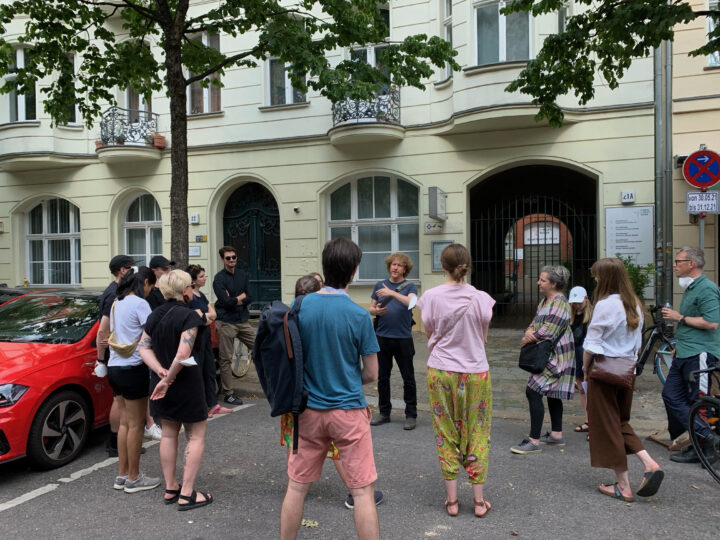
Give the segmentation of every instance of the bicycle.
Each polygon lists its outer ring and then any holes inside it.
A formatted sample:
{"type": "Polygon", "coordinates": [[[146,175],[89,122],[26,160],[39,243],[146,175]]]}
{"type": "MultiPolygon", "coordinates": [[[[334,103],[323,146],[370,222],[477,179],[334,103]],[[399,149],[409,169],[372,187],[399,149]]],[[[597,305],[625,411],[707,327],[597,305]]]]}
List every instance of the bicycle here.
{"type": "Polygon", "coordinates": [[[691,407],[688,421],[690,437],[695,450],[703,466],[719,484],[720,482],[720,366],[714,366],[710,368],[691,372],[690,376],[694,378],[699,374],[706,373],[710,378],[711,382],[709,395],[704,395],[691,407]],[[706,424],[710,429],[712,434],[710,438],[703,440],[703,447],[700,446],[697,431],[697,425],[706,424]]]}
{"type": "Polygon", "coordinates": [[[638,357],[638,362],[636,368],[636,375],[640,375],[643,371],[645,365],[651,354],[653,354],[653,373],[656,375],[664,386],[667,374],[671,366],[676,340],[667,336],[664,330],[666,326],[662,318],[661,311],[662,307],[658,306],[651,306],[649,309],[654,324],[643,330],[643,345],[640,353],[638,357]]]}

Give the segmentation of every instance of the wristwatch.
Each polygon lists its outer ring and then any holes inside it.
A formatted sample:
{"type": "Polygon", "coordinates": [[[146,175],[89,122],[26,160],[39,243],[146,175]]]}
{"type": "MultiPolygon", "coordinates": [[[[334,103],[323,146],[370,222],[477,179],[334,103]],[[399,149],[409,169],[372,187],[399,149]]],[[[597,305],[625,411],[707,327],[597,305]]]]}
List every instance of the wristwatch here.
{"type": "Polygon", "coordinates": [[[679,324],[686,325],[687,325],[686,321],[686,317],[684,316],[683,315],[679,321],[679,324]]]}

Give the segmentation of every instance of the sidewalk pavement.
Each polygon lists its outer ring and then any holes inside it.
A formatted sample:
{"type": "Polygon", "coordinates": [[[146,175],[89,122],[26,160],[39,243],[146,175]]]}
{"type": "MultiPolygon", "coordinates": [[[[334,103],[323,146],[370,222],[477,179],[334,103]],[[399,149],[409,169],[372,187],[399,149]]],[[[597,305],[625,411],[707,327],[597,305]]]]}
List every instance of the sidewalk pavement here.
{"type": "MultiPolygon", "coordinates": [[[[530,421],[525,392],[528,374],[517,367],[517,362],[523,330],[500,328],[490,328],[487,351],[493,388],[493,417],[530,421]]],[[[662,385],[649,365],[637,380],[633,402],[631,424],[641,437],[667,428],[666,412],[661,397],[662,385]]],[[[430,411],[426,383],[426,366],[429,353],[425,335],[415,331],[414,338],[416,352],[414,360],[419,410],[430,411]]],[[[402,399],[402,379],[395,364],[391,377],[391,393],[393,405],[393,417],[398,421],[404,418],[404,403],[402,399]]],[[[565,431],[584,421],[580,399],[576,396],[572,401],[563,401],[565,431]]],[[[241,396],[263,395],[255,370],[251,367],[247,375],[237,381],[236,386],[241,396]]],[[[377,383],[365,385],[366,396],[373,412],[377,412],[377,383]]]]}

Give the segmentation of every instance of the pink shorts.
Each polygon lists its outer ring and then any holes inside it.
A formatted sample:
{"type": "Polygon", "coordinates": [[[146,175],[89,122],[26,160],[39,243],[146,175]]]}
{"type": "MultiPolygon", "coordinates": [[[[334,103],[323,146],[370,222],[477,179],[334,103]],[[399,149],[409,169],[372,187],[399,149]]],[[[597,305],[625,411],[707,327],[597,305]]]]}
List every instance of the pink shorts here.
{"type": "Polygon", "coordinates": [[[288,475],[291,480],[301,483],[311,483],[320,478],[330,442],[335,442],[346,476],[349,488],[362,488],[374,483],[377,479],[370,428],[371,412],[367,409],[331,409],[325,410],[307,409],[298,417],[299,437],[297,454],[290,453],[288,464],[288,475]]]}

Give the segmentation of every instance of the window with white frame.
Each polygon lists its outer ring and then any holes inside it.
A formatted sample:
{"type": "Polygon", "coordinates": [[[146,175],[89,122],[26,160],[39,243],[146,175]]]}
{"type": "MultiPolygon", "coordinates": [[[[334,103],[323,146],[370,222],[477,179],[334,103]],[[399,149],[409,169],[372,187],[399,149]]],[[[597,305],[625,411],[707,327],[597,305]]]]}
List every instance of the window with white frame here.
{"type": "MultiPolygon", "coordinates": [[[[386,62],[385,61],[386,44],[380,44],[376,45],[370,45],[366,47],[353,49],[350,52],[350,60],[364,62],[371,65],[387,74],[386,62]]],[[[388,7],[381,7],[380,12],[387,28],[387,33],[385,37],[389,39],[390,33],[390,12],[388,7]]],[[[381,83],[379,95],[386,95],[389,91],[389,85],[381,83]]]]}
{"type": "MultiPolygon", "coordinates": [[[[9,122],[18,122],[36,119],[36,104],[35,85],[33,84],[31,88],[23,93],[19,93],[14,89],[9,92],[9,122]]],[[[19,47],[14,50],[15,60],[13,68],[22,69],[28,65],[29,61],[29,49],[24,47],[19,47]]],[[[14,78],[14,74],[9,74],[5,80],[10,80],[14,78]]]]}
{"type": "Polygon", "coordinates": [[[478,2],[474,4],[477,47],[477,65],[484,65],[502,62],[521,61],[530,59],[530,14],[525,12],[519,12],[504,16],[500,11],[508,4],[504,1],[499,2],[478,2]]]}
{"type": "MultiPolygon", "coordinates": [[[[452,22],[452,4],[453,0],[444,0],[443,27],[443,37],[451,46],[453,45],[452,22]]],[[[449,62],[446,62],[445,69],[445,77],[447,78],[452,77],[453,73],[452,68],[449,62]]]]}
{"type": "Polygon", "coordinates": [[[143,96],[131,85],[126,89],[126,106],[128,110],[128,120],[133,123],[137,123],[149,119],[149,115],[143,114],[152,112],[151,99],[147,99],[143,96]]]}
{"type": "MultiPolygon", "coordinates": [[[[221,110],[221,88],[210,83],[207,88],[202,87],[201,81],[195,81],[190,85],[188,95],[188,114],[199,114],[211,112],[217,112],[221,110]]],[[[205,46],[220,51],[220,39],[218,34],[204,33],[198,36],[193,40],[200,42],[205,46]]],[[[214,73],[208,77],[210,80],[219,79],[219,73],[214,73]]],[[[191,73],[190,76],[195,75],[191,73]]]]}
{"type": "Polygon", "coordinates": [[[79,209],[64,199],[55,198],[42,201],[27,213],[26,257],[28,281],[34,285],[76,285],[81,283],[81,263],[80,220],[79,209]]]}
{"type": "MultiPolygon", "coordinates": [[[[73,102],[73,104],[68,105],[67,112],[67,116],[65,120],[66,124],[77,124],[77,115],[76,106],[73,102]]],[[[76,61],[76,57],[75,53],[68,53],[67,56],[70,63],[71,72],[72,80],[75,80],[76,61]]]]}
{"type": "Polygon", "coordinates": [[[387,269],[384,263],[384,258],[393,252],[400,251],[405,253],[414,261],[414,268],[409,277],[418,278],[419,245],[418,188],[400,178],[378,175],[356,178],[341,186],[332,192],[329,197],[329,238],[347,237],[358,244],[363,251],[363,257],[354,280],[359,281],[376,281],[387,277],[387,269]]]}
{"type": "Polygon", "coordinates": [[[558,9],[557,13],[558,33],[562,33],[565,32],[567,19],[569,16],[569,7],[567,4],[558,9]]]}
{"type": "Polygon", "coordinates": [[[306,102],[306,94],[303,92],[294,88],[291,83],[286,65],[279,59],[269,59],[269,75],[270,105],[279,105],[303,103],[306,102]]]}
{"type": "MultiPolygon", "coordinates": [[[[720,66],[720,51],[714,51],[708,55],[708,66],[720,66]]],[[[708,34],[714,31],[718,24],[718,20],[711,17],[707,17],[707,24],[708,34]]],[[[717,12],[720,8],[718,0],[709,0],[708,5],[708,10],[717,12]]]]}
{"type": "Polygon", "coordinates": [[[138,266],[146,266],[154,255],[162,255],[162,225],[160,209],[154,197],[149,194],[144,194],[133,200],[126,213],[123,225],[125,240],[125,253],[136,261],[138,266]]]}

